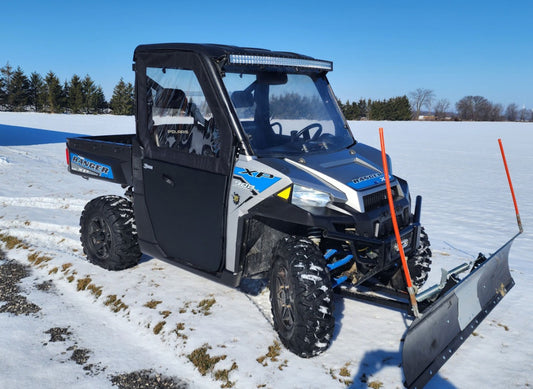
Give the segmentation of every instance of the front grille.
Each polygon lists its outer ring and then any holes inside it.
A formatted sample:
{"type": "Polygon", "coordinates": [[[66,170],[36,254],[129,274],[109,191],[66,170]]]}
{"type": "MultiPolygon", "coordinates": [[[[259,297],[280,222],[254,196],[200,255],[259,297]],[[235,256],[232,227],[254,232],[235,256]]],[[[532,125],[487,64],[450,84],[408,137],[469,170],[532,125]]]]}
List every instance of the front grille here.
{"type": "MultiPolygon", "coordinates": [[[[388,204],[387,194],[387,190],[385,189],[380,191],[369,194],[363,197],[364,205],[365,212],[373,210],[384,206],[388,204]]],[[[396,200],[398,196],[398,191],[396,186],[391,188],[393,199],[396,200]]]]}

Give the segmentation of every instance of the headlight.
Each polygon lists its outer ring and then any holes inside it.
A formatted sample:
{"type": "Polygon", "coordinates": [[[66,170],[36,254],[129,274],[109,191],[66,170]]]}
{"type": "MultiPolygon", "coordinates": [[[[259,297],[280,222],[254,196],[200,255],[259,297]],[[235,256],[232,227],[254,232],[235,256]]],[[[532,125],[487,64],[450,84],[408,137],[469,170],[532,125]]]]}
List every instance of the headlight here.
{"type": "Polygon", "coordinates": [[[330,195],[327,193],[302,186],[294,184],[293,188],[292,199],[292,203],[297,206],[302,207],[325,207],[331,200],[330,195]]]}

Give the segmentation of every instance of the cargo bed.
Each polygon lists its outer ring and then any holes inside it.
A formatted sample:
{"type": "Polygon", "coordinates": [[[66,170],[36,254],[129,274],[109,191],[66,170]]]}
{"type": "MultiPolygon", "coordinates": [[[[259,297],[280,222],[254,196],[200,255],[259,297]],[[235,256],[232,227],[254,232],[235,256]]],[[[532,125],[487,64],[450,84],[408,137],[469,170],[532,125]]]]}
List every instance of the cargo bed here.
{"type": "Polygon", "coordinates": [[[129,134],[127,135],[113,135],[91,136],[72,138],[67,138],[67,156],[68,168],[71,173],[80,175],[86,178],[95,178],[113,182],[128,186],[132,185],[132,161],[131,157],[132,151],[132,144],[135,134],[129,134]]]}

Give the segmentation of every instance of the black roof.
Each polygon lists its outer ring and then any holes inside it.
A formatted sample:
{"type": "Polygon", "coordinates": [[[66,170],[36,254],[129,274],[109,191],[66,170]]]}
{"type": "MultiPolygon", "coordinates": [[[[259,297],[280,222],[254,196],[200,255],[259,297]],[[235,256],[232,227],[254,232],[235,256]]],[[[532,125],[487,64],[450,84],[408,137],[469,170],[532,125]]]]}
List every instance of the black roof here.
{"type": "Polygon", "coordinates": [[[152,44],[140,45],[135,49],[134,58],[134,62],[136,59],[137,53],[142,53],[144,54],[158,52],[186,51],[199,53],[207,56],[216,58],[232,54],[243,55],[252,55],[275,56],[302,59],[315,59],[311,57],[291,52],[275,51],[257,48],[252,48],[215,44],[181,43],[162,43],[158,44],[152,44]]]}

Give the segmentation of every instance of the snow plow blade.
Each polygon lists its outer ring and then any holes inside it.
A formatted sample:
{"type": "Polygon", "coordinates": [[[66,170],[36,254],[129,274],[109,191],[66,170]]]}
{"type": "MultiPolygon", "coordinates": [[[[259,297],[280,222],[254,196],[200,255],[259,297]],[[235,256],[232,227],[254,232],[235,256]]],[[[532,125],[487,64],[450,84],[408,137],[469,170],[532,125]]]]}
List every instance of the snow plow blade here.
{"type": "Polygon", "coordinates": [[[470,273],[461,281],[446,291],[424,310],[422,315],[414,320],[407,331],[403,345],[402,362],[405,379],[404,385],[408,388],[423,388],[427,382],[433,378],[439,370],[515,284],[509,271],[508,256],[513,241],[518,234],[482,263],[476,263],[470,273]]]}

